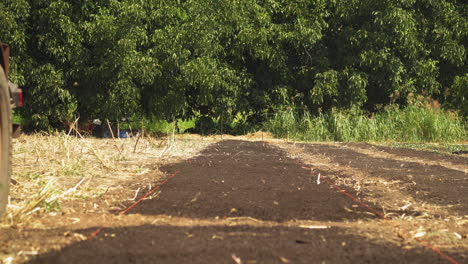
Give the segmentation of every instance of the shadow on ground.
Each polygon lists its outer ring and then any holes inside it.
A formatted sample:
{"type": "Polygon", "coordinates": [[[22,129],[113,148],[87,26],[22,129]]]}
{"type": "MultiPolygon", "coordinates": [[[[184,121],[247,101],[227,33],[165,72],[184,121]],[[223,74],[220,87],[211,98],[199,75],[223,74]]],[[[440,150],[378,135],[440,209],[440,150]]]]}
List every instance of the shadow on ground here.
{"type": "MultiPolygon", "coordinates": [[[[324,155],[331,158],[332,162],[357,169],[371,176],[383,178],[389,181],[399,181],[400,191],[415,198],[416,200],[449,207],[452,212],[462,215],[466,215],[468,210],[468,177],[466,173],[437,165],[432,165],[414,162],[409,162],[369,156],[352,150],[338,146],[332,146],[316,144],[296,144],[296,146],[301,147],[307,152],[315,154],[324,155]]],[[[394,150],[383,148],[381,149],[390,153],[409,157],[413,151],[411,150],[394,150]]],[[[415,158],[417,157],[437,160],[440,155],[429,153],[425,156],[419,151],[414,151],[415,158]]],[[[464,158],[456,157],[450,160],[458,162],[464,158]]],[[[444,159],[451,159],[447,157],[444,159]]]]}
{"type": "Polygon", "coordinates": [[[310,170],[303,168],[300,161],[288,158],[284,151],[261,142],[252,142],[231,140],[218,143],[203,152],[196,158],[180,163],[161,168],[166,174],[179,173],[161,188],[161,194],[155,199],[144,202],[130,212],[148,215],[157,215],[162,214],[182,217],[195,218],[233,217],[246,216],[264,220],[279,221],[279,222],[297,219],[329,221],[355,220],[361,218],[372,218],[364,208],[357,208],[353,201],[332,189],[327,183],[317,184],[317,175],[311,175],[310,170]],[[355,212],[349,212],[350,207],[355,212]]]}
{"type": "MultiPolygon", "coordinates": [[[[446,263],[432,252],[419,248],[408,250],[389,243],[377,243],[358,236],[345,234],[346,230],[335,228],[324,230],[311,230],[298,228],[276,227],[271,228],[244,226],[229,226],[181,227],[159,226],[144,225],[144,226],[113,229],[106,229],[99,237],[74,244],[59,251],[52,252],[38,257],[28,263],[36,263],[161,263],[236,263],[233,259],[232,255],[241,259],[243,263],[332,263],[446,263]]],[[[88,234],[94,230],[85,230],[83,232],[88,234]]]]}
{"type": "MultiPolygon", "coordinates": [[[[359,234],[357,230],[333,227],[329,229],[306,229],[297,227],[219,226],[193,226],[142,225],[118,228],[107,228],[95,238],[73,244],[61,250],[48,253],[33,259],[31,263],[237,263],[233,258],[240,258],[245,264],[264,263],[446,263],[438,255],[423,248],[404,249],[398,242],[375,241],[367,239],[365,234],[359,234]]],[[[324,183],[317,185],[317,177],[302,167],[301,162],[287,157],[284,151],[261,142],[225,141],[214,145],[193,159],[161,168],[167,175],[179,172],[160,188],[160,192],[156,198],[144,201],[129,212],[143,215],[163,215],[202,219],[209,219],[240,216],[272,221],[283,222],[292,220],[343,221],[375,218],[368,215],[366,210],[357,206],[354,202],[324,183]]],[[[79,231],[86,236],[96,229],[79,231]]]]}
{"type": "Polygon", "coordinates": [[[453,152],[451,153],[456,155],[451,155],[440,153],[430,151],[418,150],[402,147],[394,147],[380,146],[374,145],[367,143],[345,143],[349,146],[354,146],[362,148],[375,149],[373,150],[381,151],[400,156],[414,158],[421,158],[440,161],[449,162],[453,164],[462,165],[468,165],[468,158],[461,156],[454,156],[457,155],[462,155],[468,152],[463,150],[453,152]]]}

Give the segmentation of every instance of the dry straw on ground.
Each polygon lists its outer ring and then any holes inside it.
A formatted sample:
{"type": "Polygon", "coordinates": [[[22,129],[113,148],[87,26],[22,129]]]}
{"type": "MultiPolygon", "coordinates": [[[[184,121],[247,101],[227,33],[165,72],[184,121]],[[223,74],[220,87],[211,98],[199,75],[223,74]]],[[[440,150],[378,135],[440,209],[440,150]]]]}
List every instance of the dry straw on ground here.
{"type": "Polygon", "coordinates": [[[60,213],[62,201],[66,200],[93,197],[105,192],[111,187],[126,181],[130,178],[157,170],[157,165],[190,157],[194,155],[212,143],[217,142],[215,138],[186,137],[182,138],[175,137],[159,138],[137,136],[124,139],[113,138],[109,139],[101,139],[82,136],[78,133],[71,135],[63,133],[58,133],[54,135],[39,134],[22,136],[14,142],[12,184],[10,192],[10,201],[7,207],[7,214],[0,223],[0,225],[15,225],[25,223],[30,216],[37,212],[60,213]]]}

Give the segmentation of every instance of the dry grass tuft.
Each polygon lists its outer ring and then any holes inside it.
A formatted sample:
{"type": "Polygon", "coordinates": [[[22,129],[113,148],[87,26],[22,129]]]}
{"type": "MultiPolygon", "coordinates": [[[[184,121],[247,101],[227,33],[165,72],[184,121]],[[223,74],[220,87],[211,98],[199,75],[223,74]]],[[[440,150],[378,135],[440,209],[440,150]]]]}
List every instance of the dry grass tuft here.
{"type": "Polygon", "coordinates": [[[174,137],[164,138],[142,137],[138,135],[134,137],[125,139],[107,139],[85,138],[80,135],[72,136],[62,133],[58,133],[54,135],[39,134],[31,135],[24,135],[14,142],[12,183],[9,203],[6,216],[0,221],[0,226],[8,226],[26,223],[32,214],[39,213],[48,213],[55,214],[60,212],[64,200],[80,199],[102,195],[110,188],[131,178],[157,169],[158,165],[194,156],[203,149],[217,140],[212,138],[182,138],[174,137]]]}

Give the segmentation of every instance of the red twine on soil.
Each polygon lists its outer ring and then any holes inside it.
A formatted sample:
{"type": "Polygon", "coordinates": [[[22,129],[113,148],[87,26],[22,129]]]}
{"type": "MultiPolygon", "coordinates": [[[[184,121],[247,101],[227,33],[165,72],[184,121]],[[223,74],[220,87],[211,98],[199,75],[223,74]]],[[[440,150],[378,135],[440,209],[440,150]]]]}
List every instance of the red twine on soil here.
{"type": "MultiPolygon", "coordinates": [[[[137,201],[128,207],[124,210],[119,213],[118,215],[122,215],[125,214],[133,208],[142,201],[152,194],[157,190],[169,180],[174,177],[179,173],[179,170],[168,177],[162,182],[149,191],[137,201]]],[[[87,237],[87,240],[91,239],[96,236],[103,230],[107,227],[103,226],[102,226],[87,237]]]]}
{"type": "Polygon", "coordinates": [[[357,202],[368,209],[369,210],[383,219],[386,219],[384,215],[371,207],[357,198],[347,192],[343,189],[339,187],[330,180],[322,176],[319,177],[328,183],[334,188],[341,192],[345,195],[349,197],[353,200],[357,202]]]}
{"type": "MultiPolygon", "coordinates": [[[[321,175],[318,176],[340,192],[347,196],[356,202],[357,202],[384,220],[388,220],[387,219],[384,214],[374,209],[362,201],[346,191],[335,184],[330,180],[321,175]]],[[[171,175],[158,185],[156,186],[147,193],[137,201],[118,214],[119,215],[123,215],[129,211],[142,201],[152,194],[170,179],[176,176],[180,172],[178,171],[171,175]]],[[[445,254],[425,241],[418,238],[413,238],[417,241],[422,245],[436,253],[447,260],[453,264],[461,264],[449,256],[445,254]]],[[[87,237],[88,240],[98,235],[101,231],[105,229],[105,226],[102,226],[94,232],[87,237]]]]}
{"type": "MultiPolygon", "coordinates": [[[[346,191],[335,184],[330,180],[319,174],[319,178],[323,179],[325,181],[337,190],[368,209],[370,211],[378,216],[384,220],[388,220],[388,218],[386,218],[384,214],[374,209],[351,194],[346,191]]],[[[422,245],[427,248],[444,258],[453,264],[461,264],[449,256],[445,254],[427,242],[419,238],[413,238],[417,241],[422,245]]],[[[408,237],[412,237],[409,234],[408,237]]]]}

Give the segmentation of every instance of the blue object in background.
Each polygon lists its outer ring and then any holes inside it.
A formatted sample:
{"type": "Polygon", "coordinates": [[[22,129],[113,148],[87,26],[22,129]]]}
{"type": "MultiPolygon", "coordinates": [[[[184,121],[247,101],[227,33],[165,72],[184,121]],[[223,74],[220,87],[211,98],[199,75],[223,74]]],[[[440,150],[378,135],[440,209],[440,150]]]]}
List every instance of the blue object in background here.
{"type": "Polygon", "coordinates": [[[128,132],[125,130],[121,130],[119,134],[119,138],[128,138],[128,132]]]}

